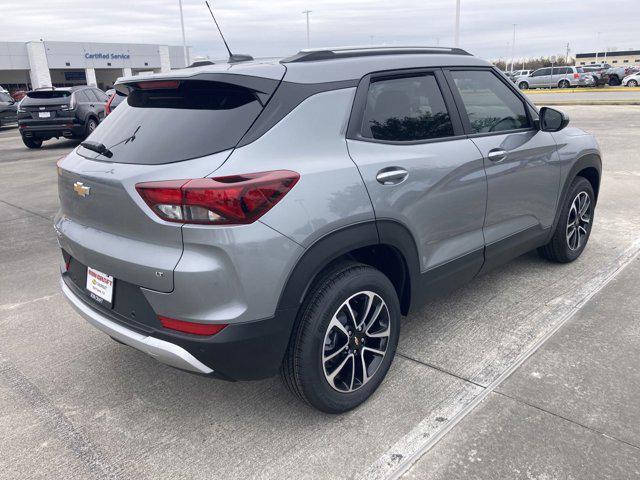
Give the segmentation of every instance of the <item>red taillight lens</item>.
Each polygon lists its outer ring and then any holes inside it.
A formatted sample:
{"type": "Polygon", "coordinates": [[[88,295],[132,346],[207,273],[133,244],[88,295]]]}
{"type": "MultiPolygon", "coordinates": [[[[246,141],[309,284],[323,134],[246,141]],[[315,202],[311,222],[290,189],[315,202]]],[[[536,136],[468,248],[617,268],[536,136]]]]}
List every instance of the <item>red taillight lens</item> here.
{"type": "Polygon", "coordinates": [[[140,183],[136,185],[136,189],[153,211],[164,220],[173,222],[199,224],[225,225],[253,223],[275,205],[290,191],[300,178],[297,172],[283,170],[225,177],[140,183]]]}
{"type": "Polygon", "coordinates": [[[578,73],[574,73],[573,75],[574,79],[576,79],[580,78],[580,74],[578,73]]]}
{"type": "Polygon", "coordinates": [[[111,113],[111,106],[113,99],[114,99],[116,94],[114,92],[109,98],[105,106],[105,115],[107,115],[111,113]]]}
{"type": "Polygon", "coordinates": [[[228,324],[203,324],[179,320],[173,319],[168,317],[158,316],[159,319],[163,327],[173,330],[197,335],[208,336],[215,335],[225,328],[228,324]]]}

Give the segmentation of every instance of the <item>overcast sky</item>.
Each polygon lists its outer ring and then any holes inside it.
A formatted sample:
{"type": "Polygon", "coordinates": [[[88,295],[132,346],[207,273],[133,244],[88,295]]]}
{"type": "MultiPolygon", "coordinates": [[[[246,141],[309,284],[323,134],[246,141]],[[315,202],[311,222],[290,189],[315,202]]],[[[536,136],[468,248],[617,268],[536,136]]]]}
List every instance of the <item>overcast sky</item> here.
{"type": "MultiPolygon", "coordinates": [[[[213,2],[214,11],[233,51],[259,56],[279,56],[293,53],[306,46],[306,25],[303,10],[311,10],[311,46],[393,44],[452,46],[455,9],[455,0],[312,0],[300,1],[218,0],[213,2]]],[[[461,31],[461,46],[482,57],[493,59],[510,55],[513,24],[517,24],[516,57],[562,54],[569,42],[572,53],[592,51],[596,48],[640,48],[638,13],[640,6],[636,0],[540,0],[524,1],[502,0],[462,0],[461,31]]],[[[178,0],[29,0],[0,0],[3,12],[0,16],[0,41],[53,40],[140,43],[181,44],[178,0]]],[[[202,0],[184,0],[186,36],[196,55],[207,55],[214,59],[225,57],[224,49],[202,0]]]]}

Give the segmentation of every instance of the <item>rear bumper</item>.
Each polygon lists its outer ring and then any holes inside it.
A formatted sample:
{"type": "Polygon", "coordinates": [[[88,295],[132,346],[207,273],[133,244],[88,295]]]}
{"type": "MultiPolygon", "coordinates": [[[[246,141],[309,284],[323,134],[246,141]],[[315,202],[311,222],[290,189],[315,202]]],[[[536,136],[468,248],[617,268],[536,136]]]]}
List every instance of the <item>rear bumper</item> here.
{"type": "Polygon", "coordinates": [[[161,362],[182,370],[229,380],[257,380],[274,376],[279,370],[289,339],[296,313],[295,309],[279,311],[272,318],[256,321],[229,325],[218,334],[208,337],[180,333],[165,329],[146,326],[141,329],[141,324],[129,325],[120,317],[88,300],[70,280],[63,274],[61,286],[64,295],[77,312],[95,327],[117,340],[149,355],[161,362]]]}
{"type": "Polygon", "coordinates": [[[95,327],[121,342],[146,353],[163,363],[180,369],[203,374],[209,375],[214,371],[199,361],[183,348],[169,342],[135,332],[115,322],[91,307],[70,289],[61,278],[61,286],[63,294],[76,311],[95,327]]]}
{"type": "Polygon", "coordinates": [[[60,119],[56,121],[38,122],[29,122],[19,121],[19,128],[22,136],[26,138],[47,138],[65,136],[80,136],[85,133],[85,129],[84,125],[75,123],[73,118],[67,119],[60,119]]]}

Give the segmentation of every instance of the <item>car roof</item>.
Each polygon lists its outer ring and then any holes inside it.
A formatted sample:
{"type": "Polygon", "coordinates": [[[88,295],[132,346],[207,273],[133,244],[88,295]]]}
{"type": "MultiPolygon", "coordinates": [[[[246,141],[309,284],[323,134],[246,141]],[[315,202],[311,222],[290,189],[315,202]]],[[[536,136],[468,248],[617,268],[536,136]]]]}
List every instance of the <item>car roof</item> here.
{"type": "Polygon", "coordinates": [[[286,72],[285,80],[298,83],[317,83],[334,82],[359,79],[371,72],[400,69],[454,66],[492,66],[489,62],[478,58],[461,49],[437,47],[411,46],[381,46],[379,47],[338,47],[303,50],[291,57],[258,59],[234,63],[217,63],[176,70],[164,73],[122,78],[116,83],[128,83],[142,79],[187,78],[204,73],[221,73],[247,75],[280,80],[286,72]]]}

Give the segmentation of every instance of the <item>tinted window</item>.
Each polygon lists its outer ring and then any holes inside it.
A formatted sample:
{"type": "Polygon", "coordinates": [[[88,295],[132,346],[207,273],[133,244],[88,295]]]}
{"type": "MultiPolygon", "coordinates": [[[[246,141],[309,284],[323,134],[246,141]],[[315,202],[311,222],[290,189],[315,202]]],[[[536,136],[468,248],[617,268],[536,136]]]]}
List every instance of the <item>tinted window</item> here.
{"type": "Polygon", "coordinates": [[[473,133],[481,133],[505,131],[530,127],[524,103],[514,92],[497,78],[491,71],[452,71],[452,75],[466,109],[473,133]]]}
{"type": "Polygon", "coordinates": [[[75,93],[76,101],[81,103],[83,102],[85,103],[91,101],[96,101],[94,100],[89,98],[86,91],[76,91],[75,93]]]}
{"type": "Polygon", "coordinates": [[[27,93],[27,97],[35,99],[43,99],[62,98],[69,97],[72,93],[68,90],[40,90],[36,91],[31,91],[27,93]]]}
{"type": "Polygon", "coordinates": [[[97,96],[94,91],[95,90],[90,89],[88,90],[84,90],[83,93],[85,93],[91,103],[95,103],[95,102],[99,101],[97,96]]]}
{"type": "MultiPolygon", "coordinates": [[[[245,88],[223,83],[193,80],[180,82],[179,87],[148,90],[134,89],[112,113],[108,115],[91,136],[91,140],[103,144],[113,152],[112,161],[122,163],[155,164],[174,162],[199,157],[233,148],[251,125],[261,111],[262,106],[253,92],[245,88]],[[122,142],[135,133],[135,141],[122,142]]],[[[97,157],[95,153],[80,147],[80,154],[92,158],[97,157]]]]}
{"type": "Polygon", "coordinates": [[[453,126],[435,77],[429,74],[420,76],[382,79],[372,82],[369,88],[362,128],[362,136],[380,140],[393,141],[415,141],[445,137],[453,135],[453,126]]]}
{"type": "Polygon", "coordinates": [[[551,73],[551,69],[549,68],[546,68],[535,71],[532,75],[533,76],[543,76],[550,75],[551,73]]]}
{"type": "Polygon", "coordinates": [[[108,100],[108,96],[103,92],[102,91],[97,89],[93,89],[92,91],[96,97],[99,102],[105,102],[108,100]]]}
{"type": "Polygon", "coordinates": [[[584,73],[584,69],[581,67],[576,67],[576,72],[579,73],[584,73]]]}

